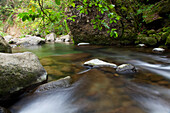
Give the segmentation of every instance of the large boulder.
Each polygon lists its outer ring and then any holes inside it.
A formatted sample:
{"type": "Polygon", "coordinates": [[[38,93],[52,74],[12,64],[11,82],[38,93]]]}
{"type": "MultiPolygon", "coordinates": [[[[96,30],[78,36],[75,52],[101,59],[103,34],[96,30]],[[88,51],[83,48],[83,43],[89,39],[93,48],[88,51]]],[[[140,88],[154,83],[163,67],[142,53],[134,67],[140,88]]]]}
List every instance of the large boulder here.
{"type": "Polygon", "coordinates": [[[56,34],[55,33],[51,33],[49,34],[45,37],[45,41],[48,42],[55,42],[56,38],[56,34]]]}
{"type": "Polygon", "coordinates": [[[0,52],[11,53],[12,51],[10,46],[1,35],[0,38],[0,52]]]}
{"type": "Polygon", "coordinates": [[[28,88],[32,86],[35,86],[42,83],[42,82],[46,81],[47,77],[47,73],[43,67],[40,63],[37,56],[30,52],[25,52],[23,53],[8,54],[6,53],[0,53],[0,103],[2,103],[4,101],[11,99],[11,97],[17,93],[17,94],[21,94],[25,88],[28,88]]]}
{"type": "Polygon", "coordinates": [[[145,37],[139,36],[137,39],[138,42],[141,43],[142,43],[148,46],[153,46],[157,45],[157,39],[153,37],[145,37]]]}
{"type": "Polygon", "coordinates": [[[39,38],[41,37],[27,35],[26,37],[19,39],[16,43],[17,45],[24,46],[36,45],[40,45],[45,44],[45,39],[39,38]]]}

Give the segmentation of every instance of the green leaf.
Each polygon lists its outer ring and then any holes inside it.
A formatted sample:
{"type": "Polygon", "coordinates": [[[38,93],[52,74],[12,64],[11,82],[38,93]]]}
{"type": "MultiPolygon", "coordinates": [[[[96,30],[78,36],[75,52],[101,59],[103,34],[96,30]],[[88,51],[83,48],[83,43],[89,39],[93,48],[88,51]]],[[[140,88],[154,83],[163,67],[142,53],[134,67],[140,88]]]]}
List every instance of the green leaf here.
{"type": "Polygon", "coordinates": [[[101,4],[98,5],[101,9],[102,5],[101,4]]]}
{"type": "Polygon", "coordinates": [[[112,4],[108,6],[111,8],[112,9],[116,6],[112,4]]]}
{"type": "Polygon", "coordinates": [[[75,3],[70,4],[74,7],[75,7],[75,3]]]}
{"type": "Polygon", "coordinates": [[[115,30],[114,32],[114,37],[117,38],[118,36],[118,34],[115,30]]]}
{"type": "Polygon", "coordinates": [[[60,5],[60,0],[55,0],[55,3],[58,5],[60,5]]]}
{"type": "Polygon", "coordinates": [[[98,27],[95,25],[92,27],[95,29],[98,27]]]}

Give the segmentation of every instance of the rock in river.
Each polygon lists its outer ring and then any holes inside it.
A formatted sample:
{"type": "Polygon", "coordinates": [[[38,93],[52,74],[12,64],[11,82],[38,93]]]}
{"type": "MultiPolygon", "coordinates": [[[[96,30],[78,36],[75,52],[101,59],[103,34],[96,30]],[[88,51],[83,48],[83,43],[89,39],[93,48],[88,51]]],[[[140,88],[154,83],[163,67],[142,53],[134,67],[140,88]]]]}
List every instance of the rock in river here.
{"type": "Polygon", "coordinates": [[[84,66],[97,67],[108,67],[117,68],[117,65],[112,63],[105,62],[101,60],[97,59],[93,59],[84,63],[84,66]]]}
{"type": "Polygon", "coordinates": [[[56,34],[55,33],[51,33],[49,34],[45,37],[45,41],[48,42],[55,42],[56,38],[56,34]]]}
{"type": "Polygon", "coordinates": [[[0,53],[0,103],[4,101],[8,100],[12,97],[9,97],[17,92],[22,92],[24,88],[27,88],[31,86],[40,84],[41,83],[47,79],[47,73],[43,67],[40,63],[37,56],[30,52],[26,52],[22,53],[9,54],[5,53],[0,53]]]}
{"type": "Polygon", "coordinates": [[[61,36],[56,38],[55,42],[57,43],[66,42],[64,43],[72,42],[72,40],[70,36],[71,35],[63,35],[61,36]]]}
{"type": "Polygon", "coordinates": [[[12,51],[10,46],[1,35],[0,37],[0,52],[2,52],[11,53],[12,51]]]}
{"type": "Polygon", "coordinates": [[[121,64],[123,65],[119,65],[116,70],[118,73],[122,74],[126,74],[133,73],[137,71],[135,67],[136,66],[134,66],[130,64],[121,64]]]}
{"type": "Polygon", "coordinates": [[[53,90],[56,88],[60,88],[69,87],[71,85],[71,81],[72,81],[70,76],[67,76],[67,77],[59,79],[60,80],[53,81],[42,85],[38,87],[38,89],[34,92],[37,93],[46,91],[54,89],[53,90]]]}
{"type": "Polygon", "coordinates": [[[19,39],[16,43],[16,45],[26,46],[35,45],[40,45],[45,44],[45,39],[39,38],[41,37],[27,35],[26,37],[19,39]]]}
{"type": "Polygon", "coordinates": [[[91,43],[79,43],[76,45],[81,46],[91,45],[89,44],[91,43]]]}
{"type": "Polygon", "coordinates": [[[152,51],[155,53],[163,53],[165,50],[166,49],[160,48],[154,48],[152,51]]]}

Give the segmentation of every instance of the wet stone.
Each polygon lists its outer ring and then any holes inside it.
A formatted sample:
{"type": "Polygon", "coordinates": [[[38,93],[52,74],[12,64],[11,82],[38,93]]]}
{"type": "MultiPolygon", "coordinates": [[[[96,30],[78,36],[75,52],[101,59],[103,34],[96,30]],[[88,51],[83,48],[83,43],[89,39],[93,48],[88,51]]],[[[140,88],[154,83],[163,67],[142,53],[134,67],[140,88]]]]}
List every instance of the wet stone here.
{"type": "Polygon", "coordinates": [[[116,64],[110,63],[97,59],[93,59],[91,60],[90,60],[84,63],[84,66],[95,67],[110,67],[115,68],[118,66],[116,64]]]}
{"type": "Polygon", "coordinates": [[[157,54],[162,53],[166,50],[162,48],[155,48],[152,50],[154,53],[159,53],[157,54]]]}
{"type": "Polygon", "coordinates": [[[130,64],[121,64],[123,65],[119,65],[116,70],[116,72],[120,73],[121,74],[126,74],[135,73],[137,71],[135,67],[136,66],[134,66],[130,64]]]}

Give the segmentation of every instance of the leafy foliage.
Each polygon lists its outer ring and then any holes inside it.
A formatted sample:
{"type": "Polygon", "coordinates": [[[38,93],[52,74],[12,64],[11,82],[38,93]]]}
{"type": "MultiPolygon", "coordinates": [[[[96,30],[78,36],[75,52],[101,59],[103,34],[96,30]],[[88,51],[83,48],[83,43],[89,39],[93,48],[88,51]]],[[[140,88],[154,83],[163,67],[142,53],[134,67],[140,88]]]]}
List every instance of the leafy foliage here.
{"type": "Polygon", "coordinates": [[[66,19],[74,21],[76,16],[74,15],[70,17],[69,18],[66,14],[66,11],[70,6],[75,7],[80,11],[80,14],[88,14],[88,12],[92,7],[96,7],[99,13],[95,18],[91,20],[92,24],[94,25],[94,29],[98,29],[101,30],[104,28],[108,29],[108,33],[109,33],[111,37],[118,37],[118,35],[115,28],[111,28],[110,26],[113,22],[116,23],[120,18],[114,10],[114,7],[116,7],[112,4],[107,2],[107,0],[101,0],[103,1],[96,0],[92,1],[86,0],[82,0],[81,4],[76,6],[75,1],[76,0],[68,0],[64,1],[58,0],[53,1],[49,0],[42,1],[38,0],[35,1],[31,0],[29,4],[29,7],[23,12],[18,15],[22,20],[24,22],[30,21],[34,21],[34,23],[39,23],[37,24],[36,24],[35,28],[41,29],[40,33],[44,33],[47,34],[51,32],[55,32],[57,35],[64,34],[68,33],[69,31],[66,21],[66,19]],[[101,15],[105,14],[104,13],[108,14],[109,20],[110,21],[104,20],[106,19],[101,19],[101,15]]]}

